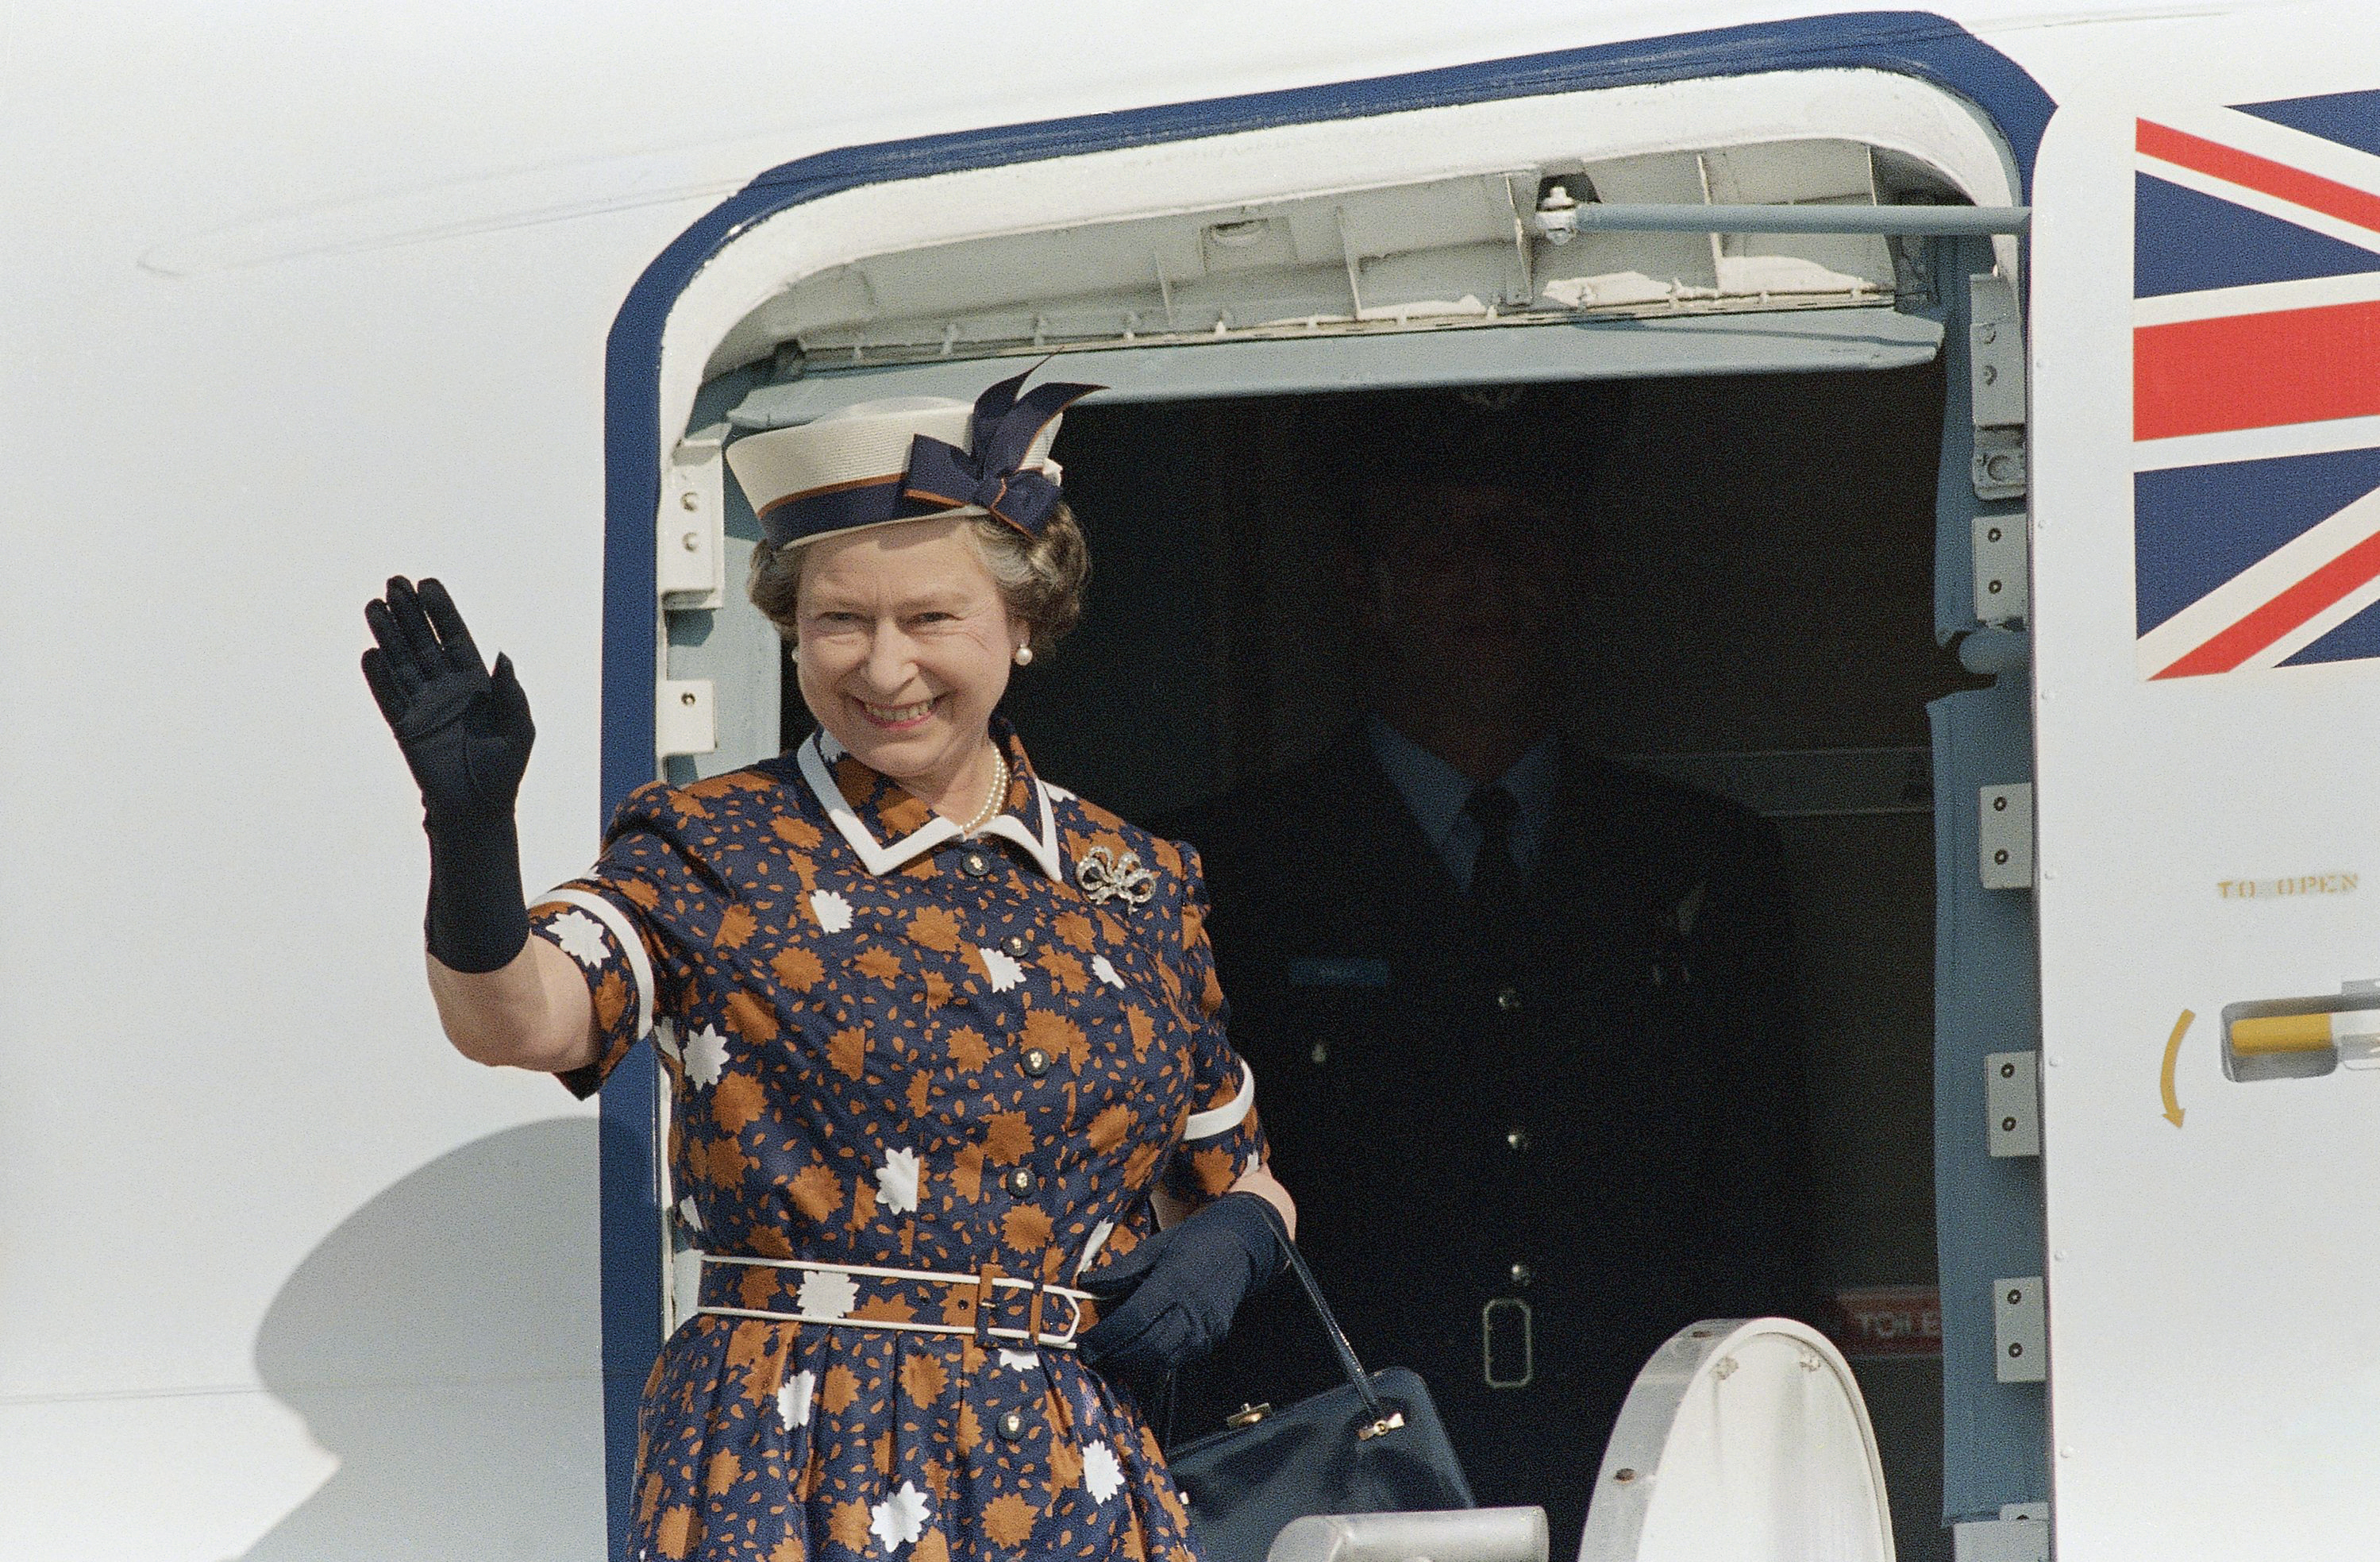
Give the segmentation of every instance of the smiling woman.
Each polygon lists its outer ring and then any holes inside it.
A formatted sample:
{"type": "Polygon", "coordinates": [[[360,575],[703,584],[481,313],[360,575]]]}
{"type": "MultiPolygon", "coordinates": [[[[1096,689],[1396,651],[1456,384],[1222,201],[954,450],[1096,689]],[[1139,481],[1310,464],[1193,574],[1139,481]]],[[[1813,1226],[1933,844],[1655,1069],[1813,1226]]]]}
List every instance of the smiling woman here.
{"type": "Polygon", "coordinates": [[[1008,1554],[1195,1557],[1186,1513],[1137,1398],[1157,1377],[1212,1349],[1245,1297],[1280,1269],[1295,1211],[1269,1169],[1251,1072],[1225,1038],[1196,856],[1041,781],[998,705],[1012,673],[1076,617],[1088,560],[1045,452],[1062,407],[1090,387],[1050,385],[1019,397],[1020,376],[967,403],[904,397],[739,442],[727,458],[764,525],[752,599],[794,642],[799,690],[821,729],[790,753],[683,787],[642,787],[616,812],[596,867],[528,908],[520,893],[511,803],[531,741],[527,698],[503,661],[490,673],[443,589],[398,580],[367,612],[379,642],[365,669],[424,790],[433,849],[431,981],[451,1040],[478,1061],[550,1070],[584,1096],[650,1034],[670,1076],[674,1218],[697,1242],[698,1303],[663,1347],[645,1396],[628,1555],[707,1560],[901,1552],[946,1562],[1008,1554]]]}

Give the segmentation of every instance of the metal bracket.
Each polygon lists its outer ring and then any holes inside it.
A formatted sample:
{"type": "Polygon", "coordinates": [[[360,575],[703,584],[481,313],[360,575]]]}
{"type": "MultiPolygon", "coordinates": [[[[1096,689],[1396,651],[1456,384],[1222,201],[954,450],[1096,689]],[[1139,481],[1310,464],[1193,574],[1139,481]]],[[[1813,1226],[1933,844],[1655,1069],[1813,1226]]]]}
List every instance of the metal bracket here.
{"type": "Polygon", "coordinates": [[[2041,1152],[2037,1051],[1986,1054],[1985,1105],[1988,1153],[1995,1158],[2036,1157],[2041,1152]]]}
{"type": "Polygon", "coordinates": [[[1984,625],[2001,626],[2027,619],[2029,611],[2029,561],[2025,521],[2022,516],[1978,516],[1973,519],[1973,572],[1975,617],[1984,625]]]}
{"type": "Polygon", "coordinates": [[[1998,501],[2022,498],[2027,491],[2029,464],[2025,430],[2018,426],[1975,429],[1971,458],[1971,484],[1978,499],[1998,501]]]}
{"type": "Polygon", "coordinates": [[[656,524],[656,588],[665,608],[675,610],[716,609],[723,604],[725,547],[722,445],[729,427],[719,422],[690,434],[674,447],[664,470],[656,524]]]}
{"type": "Polygon", "coordinates": [[[2043,1276],[2002,1278],[1994,1282],[1996,1377],[2001,1383],[2045,1382],[2047,1374],[2046,1325],[2043,1276]]]}
{"type": "Polygon", "coordinates": [[[2034,883],[2034,791],[2031,782],[1979,787],[1978,854],[1981,881],[1986,889],[2031,889],[2034,883]]]}
{"type": "Polygon", "coordinates": [[[2050,1533],[2048,1503],[2004,1504],[1998,1519],[1961,1522],[1953,1526],[1955,1562],[2048,1562],[2050,1533]]]}
{"type": "Polygon", "coordinates": [[[2021,318],[2012,279],[1996,271],[1970,275],[1969,356],[1972,421],[1974,427],[2022,427],[2027,420],[2025,361],[2021,318]]]}
{"type": "Polygon", "coordinates": [[[718,747],[715,689],[712,679],[661,680],[657,683],[656,721],[656,752],[661,759],[713,752],[718,747]]]}

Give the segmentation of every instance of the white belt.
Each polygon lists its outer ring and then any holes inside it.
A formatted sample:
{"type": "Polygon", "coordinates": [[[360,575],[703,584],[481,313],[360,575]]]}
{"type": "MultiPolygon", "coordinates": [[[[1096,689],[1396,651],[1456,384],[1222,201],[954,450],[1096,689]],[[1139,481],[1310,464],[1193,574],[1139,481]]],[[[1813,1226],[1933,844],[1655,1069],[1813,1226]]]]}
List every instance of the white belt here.
{"type": "Polygon", "coordinates": [[[702,1314],[824,1325],[973,1336],[987,1347],[995,1341],[1026,1342],[1056,1349],[1072,1349],[1085,1318],[1085,1303],[1095,1300],[1088,1292],[1002,1275],[991,1269],[970,1275],[830,1264],[817,1262],[698,1252],[700,1300],[696,1311],[702,1314]],[[748,1275],[754,1270],[780,1272],[771,1277],[774,1298],[794,1289],[792,1307],[738,1306],[715,1296],[749,1300],[748,1275]],[[1041,1313],[1048,1296],[1068,1301],[1071,1312],[1062,1330],[1044,1329],[1041,1313]],[[921,1322],[913,1315],[923,1307],[937,1308],[944,1318],[965,1321],[921,1322]],[[1011,1306],[1022,1312],[1014,1324],[994,1323],[993,1316],[1011,1306]],[[910,1317],[886,1315],[898,1311],[911,1312],[910,1317]]]}

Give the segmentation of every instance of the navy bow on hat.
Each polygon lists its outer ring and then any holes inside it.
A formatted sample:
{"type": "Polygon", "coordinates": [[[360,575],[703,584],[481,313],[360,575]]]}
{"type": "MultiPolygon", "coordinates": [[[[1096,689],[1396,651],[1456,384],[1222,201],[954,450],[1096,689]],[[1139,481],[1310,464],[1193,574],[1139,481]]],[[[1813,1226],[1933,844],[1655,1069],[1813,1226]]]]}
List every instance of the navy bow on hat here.
{"type": "Polygon", "coordinates": [[[1106,386],[1049,382],[1020,397],[1019,390],[1032,369],[987,388],[976,401],[970,423],[970,450],[922,434],[914,436],[902,485],[903,500],[948,507],[976,505],[1027,536],[1038,536],[1061,494],[1058,484],[1038,470],[1021,470],[1025,458],[1043,428],[1076,399],[1106,386]]]}

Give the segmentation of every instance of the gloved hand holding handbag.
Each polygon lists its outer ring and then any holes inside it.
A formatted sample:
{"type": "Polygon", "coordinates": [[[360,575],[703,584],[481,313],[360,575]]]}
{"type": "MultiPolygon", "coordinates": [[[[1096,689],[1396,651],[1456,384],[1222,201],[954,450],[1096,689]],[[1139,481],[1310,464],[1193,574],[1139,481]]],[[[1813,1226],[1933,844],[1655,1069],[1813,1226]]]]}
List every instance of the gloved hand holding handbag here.
{"type": "Polygon", "coordinates": [[[1212,1201],[1176,1225],[1159,1232],[1080,1284],[1103,1301],[1120,1299],[1078,1342],[1078,1354],[1087,1363],[1110,1375],[1140,1380],[1172,1371],[1209,1354],[1221,1341],[1241,1302],[1283,1269],[1289,1246],[1280,1217],[1267,1200],[1253,1192],[1231,1192],[1212,1201]]]}

